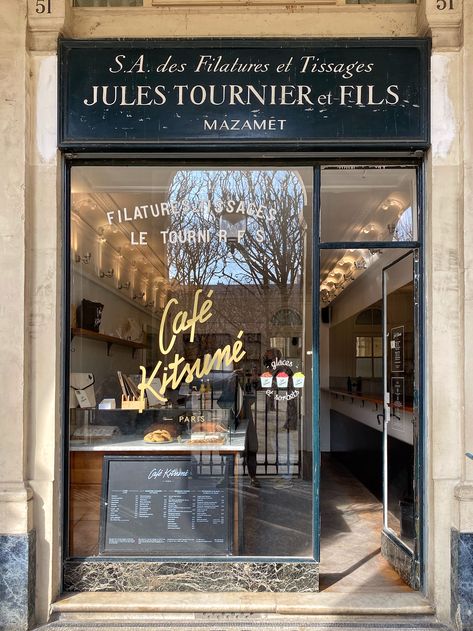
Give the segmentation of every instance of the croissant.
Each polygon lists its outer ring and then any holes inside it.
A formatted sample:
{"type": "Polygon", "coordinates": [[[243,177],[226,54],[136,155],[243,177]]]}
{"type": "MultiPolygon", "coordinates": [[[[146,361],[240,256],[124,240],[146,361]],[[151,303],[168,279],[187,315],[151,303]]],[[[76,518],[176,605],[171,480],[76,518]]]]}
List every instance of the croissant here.
{"type": "Polygon", "coordinates": [[[161,430],[157,429],[148,433],[144,437],[144,442],[156,443],[171,442],[172,438],[171,434],[166,430],[161,430]]]}

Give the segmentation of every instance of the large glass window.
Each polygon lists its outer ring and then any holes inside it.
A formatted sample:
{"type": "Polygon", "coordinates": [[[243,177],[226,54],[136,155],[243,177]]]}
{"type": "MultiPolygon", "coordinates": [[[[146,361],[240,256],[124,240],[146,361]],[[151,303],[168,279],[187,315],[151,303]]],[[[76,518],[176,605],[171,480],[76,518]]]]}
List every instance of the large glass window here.
{"type": "Polygon", "coordinates": [[[312,354],[311,216],[312,168],[115,166],[96,164],[71,167],[71,334],[69,408],[69,556],[188,556],[311,557],[313,524],[311,368],[312,354]]]}
{"type": "MultiPolygon", "coordinates": [[[[418,239],[417,227],[416,172],[414,168],[377,167],[363,168],[347,166],[342,168],[328,168],[323,170],[323,190],[321,200],[321,215],[320,236],[321,242],[344,242],[348,241],[361,242],[412,242],[418,239]]],[[[358,266],[364,265],[360,259],[358,266]]],[[[346,259],[350,259],[349,252],[346,259]]]]}

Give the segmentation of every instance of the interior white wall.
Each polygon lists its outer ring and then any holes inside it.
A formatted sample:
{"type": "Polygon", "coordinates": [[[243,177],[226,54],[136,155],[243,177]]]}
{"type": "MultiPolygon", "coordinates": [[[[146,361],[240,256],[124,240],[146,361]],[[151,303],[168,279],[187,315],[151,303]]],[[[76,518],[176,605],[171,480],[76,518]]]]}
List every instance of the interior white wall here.
{"type": "MultiPolygon", "coordinates": [[[[322,452],[330,451],[330,410],[333,404],[328,390],[330,386],[330,376],[354,375],[354,324],[353,317],[361,311],[371,306],[382,298],[382,269],[401,257],[406,251],[392,250],[384,250],[378,261],[374,264],[342,293],[332,305],[330,325],[320,322],[320,385],[321,389],[320,400],[320,448],[322,452]],[[337,334],[331,345],[330,339],[336,326],[337,334]],[[332,363],[330,352],[332,350],[332,363]]],[[[390,290],[393,291],[412,280],[412,257],[406,257],[401,263],[390,271],[390,290]]]]}
{"type": "MultiPolygon", "coordinates": [[[[345,289],[333,303],[332,308],[331,327],[369,307],[382,298],[382,269],[386,267],[398,259],[404,254],[406,250],[390,249],[385,249],[376,262],[371,266],[359,277],[345,289]]],[[[390,272],[390,290],[394,291],[408,282],[412,280],[412,259],[409,257],[390,272]]]]}
{"type": "MultiPolygon", "coordinates": [[[[87,373],[92,372],[95,378],[95,390],[97,397],[97,403],[103,398],[118,395],[120,390],[116,375],[118,370],[128,374],[137,374],[145,359],[145,354],[143,350],[137,350],[133,358],[131,348],[113,344],[110,349],[110,355],[107,355],[107,344],[104,342],[75,336],[72,340],[71,345],[70,362],[71,372],[87,373]]],[[[135,320],[141,328],[151,325],[154,319],[154,327],[157,321],[143,309],[117,294],[112,287],[113,279],[107,279],[94,281],[82,275],[74,274],[71,290],[71,310],[75,310],[83,298],[103,304],[104,306],[100,328],[100,332],[107,335],[116,336],[119,329],[123,331],[129,318],[135,320]]]]}

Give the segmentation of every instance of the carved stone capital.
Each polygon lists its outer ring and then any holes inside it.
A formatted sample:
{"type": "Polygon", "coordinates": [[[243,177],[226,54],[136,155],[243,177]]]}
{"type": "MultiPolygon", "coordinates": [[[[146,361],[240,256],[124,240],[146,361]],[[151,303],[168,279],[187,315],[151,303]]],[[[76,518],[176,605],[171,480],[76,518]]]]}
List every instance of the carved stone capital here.
{"type": "Polygon", "coordinates": [[[454,491],[455,506],[454,515],[454,524],[459,532],[473,532],[473,482],[469,481],[463,481],[455,486],[454,491]]]}
{"type": "Polygon", "coordinates": [[[56,51],[57,47],[57,40],[60,35],[67,35],[68,27],[71,16],[70,0],[28,0],[28,47],[30,51],[45,52],[56,51]]]}
{"type": "Polygon", "coordinates": [[[434,50],[456,50],[462,46],[463,40],[463,0],[421,0],[418,7],[418,31],[420,35],[429,36],[432,38],[432,46],[434,50]]]}
{"type": "Polygon", "coordinates": [[[32,489],[24,482],[0,482],[0,533],[9,534],[23,534],[32,529],[32,512],[31,508],[33,496],[32,489]]]}
{"type": "Polygon", "coordinates": [[[455,487],[454,494],[456,499],[460,501],[464,501],[473,502],[473,482],[461,482],[455,487]]]}

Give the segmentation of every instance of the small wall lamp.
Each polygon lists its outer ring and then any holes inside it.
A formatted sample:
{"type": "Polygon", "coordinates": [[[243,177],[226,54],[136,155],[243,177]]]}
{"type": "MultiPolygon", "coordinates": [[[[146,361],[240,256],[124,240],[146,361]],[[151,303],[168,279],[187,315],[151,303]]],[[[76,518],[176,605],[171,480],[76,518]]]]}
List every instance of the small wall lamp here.
{"type": "Polygon", "coordinates": [[[101,278],[105,277],[112,278],[114,275],[114,269],[109,269],[105,271],[100,270],[99,275],[101,278]]]}
{"type": "Polygon", "coordinates": [[[85,264],[86,264],[90,263],[92,256],[93,255],[89,252],[82,256],[78,254],[75,255],[74,259],[76,263],[80,263],[81,262],[85,264]]]}

